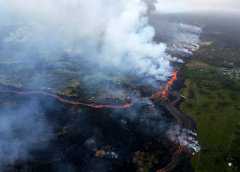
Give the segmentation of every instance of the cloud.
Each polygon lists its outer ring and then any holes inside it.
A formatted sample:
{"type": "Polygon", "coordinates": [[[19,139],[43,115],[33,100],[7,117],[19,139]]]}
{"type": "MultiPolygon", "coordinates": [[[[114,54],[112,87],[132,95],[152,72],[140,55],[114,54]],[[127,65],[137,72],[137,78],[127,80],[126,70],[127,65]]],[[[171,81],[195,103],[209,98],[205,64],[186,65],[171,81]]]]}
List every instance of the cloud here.
{"type": "Polygon", "coordinates": [[[158,12],[167,13],[186,12],[206,11],[210,12],[211,11],[215,11],[219,10],[227,12],[239,12],[240,8],[240,1],[236,0],[157,0],[156,8],[158,12]]]}

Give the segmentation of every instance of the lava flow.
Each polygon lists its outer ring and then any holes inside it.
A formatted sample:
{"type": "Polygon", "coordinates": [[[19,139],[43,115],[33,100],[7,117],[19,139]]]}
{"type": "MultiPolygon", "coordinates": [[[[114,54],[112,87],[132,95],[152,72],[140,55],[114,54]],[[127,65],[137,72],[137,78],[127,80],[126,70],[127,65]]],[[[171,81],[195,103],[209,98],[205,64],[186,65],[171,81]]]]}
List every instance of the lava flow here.
{"type": "MultiPolygon", "coordinates": [[[[134,104],[131,102],[127,102],[123,104],[114,105],[110,104],[104,104],[88,103],[77,101],[70,100],[56,94],[51,93],[43,91],[26,91],[20,90],[22,91],[12,90],[3,90],[5,91],[0,91],[0,92],[17,94],[18,95],[26,95],[24,96],[33,95],[42,95],[46,96],[51,97],[65,104],[80,106],[84,106],[96,109],[125,109],[129,108],[134,104]]],[[[169,91],[172,86],[173,85],[175,80],[177,80],[177,71],[174,71],[171,78],[167,83],[165,87],[156,92],[152,97],[151,95],[151,99],[155,100],[159,98],[167,98],[169,94],[169,91]]]]}
{"type": "Polygon", "coordinates": [[[151,96],[151,99],[155,100],[158,99],[164,99],[168,97],[169,96],[169,92],[174,83],[177,79],[177,74],[179,73],[175,70],[172,75],[171,79],[169,80],[168,81],[166,85],[163,89],[161,89],[151,96]]]}
{"type": "Polygon", "coordinates": [[[5,93],[9,93],[26,96],[37,95],[42,95],[46,96],[51,97],[62,103],[70,105],[78,106],[82,106],[89,107],[95,109],[126,109],[131,107],[132,105],[132,103],[131,102],[127,102],[123,104],[113,105],[115,104],[104,104],[88,103],[77,101],[70,100],[55,94],[43,91],[25,91],[7,90],[3,90],[5,91],[0,91],[1,92],[5,93]]]}

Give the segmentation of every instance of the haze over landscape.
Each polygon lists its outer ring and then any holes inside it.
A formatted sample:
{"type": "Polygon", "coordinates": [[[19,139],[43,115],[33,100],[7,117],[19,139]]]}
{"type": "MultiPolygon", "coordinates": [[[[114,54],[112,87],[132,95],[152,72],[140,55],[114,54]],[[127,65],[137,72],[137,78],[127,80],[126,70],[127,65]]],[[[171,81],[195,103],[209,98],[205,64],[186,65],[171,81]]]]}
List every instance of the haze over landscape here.
{"type": "Polygon", "coordinates": [[[237,0],[156,0],[157,2],[156,7],[158,12],[168,13],[187,12],[192,12],[192,13],[196,12],[200,12],[204,13],[209,12],[222,12],[239,13],[240,6],[240,2],[237,0]]]}
{"type": "Polygon", "coordinates": [[[236,0],[90,0],[28,0],[0,0],[0,160],[0,172],[123,172],[238,172],[240,168],[240,65],[240,2],[236,0]]]}

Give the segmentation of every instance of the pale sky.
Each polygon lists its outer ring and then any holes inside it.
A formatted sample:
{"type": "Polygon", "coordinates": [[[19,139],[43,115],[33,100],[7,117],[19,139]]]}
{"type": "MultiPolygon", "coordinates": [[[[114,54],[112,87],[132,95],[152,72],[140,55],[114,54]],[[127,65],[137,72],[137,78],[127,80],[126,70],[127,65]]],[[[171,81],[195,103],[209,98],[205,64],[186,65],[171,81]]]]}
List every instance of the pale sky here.
{"type": "Polygon", "coordinates": [[[202,11],[210,11],[221,10],[227,12],[240,12],[240,0],[155,0],[157,1],[157,3],[156,7],[159,12],[165,12],[169,13],[180,12],[202,11]]]}

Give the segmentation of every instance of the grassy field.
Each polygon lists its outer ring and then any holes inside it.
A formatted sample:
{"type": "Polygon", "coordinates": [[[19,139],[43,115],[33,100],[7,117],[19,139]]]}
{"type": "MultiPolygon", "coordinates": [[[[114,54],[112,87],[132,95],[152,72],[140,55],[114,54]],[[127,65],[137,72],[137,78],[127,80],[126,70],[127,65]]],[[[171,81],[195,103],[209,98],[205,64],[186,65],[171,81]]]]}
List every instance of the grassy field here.
{"type": "Polygon", "coordinates": [[[227,172],[240,171],[240,82],[239,78],[230,77],[229,74],[227,76],[219,66],[213,66],[212,63],[208,64],[203,61],[194,59],[187,63],[182,71],[185,79],[185,86],[182,90],[182,94],[186,97],[186,101],[181,105],[181,109],[192,116],[196,121],[198,125],[199,139],[202,149],[198,155],[194,157],[193,162],[196,172],[227,172]],[[233,163],[231,168],[228,163],[233,163]]]}

